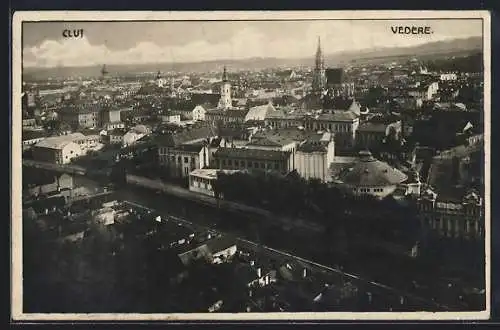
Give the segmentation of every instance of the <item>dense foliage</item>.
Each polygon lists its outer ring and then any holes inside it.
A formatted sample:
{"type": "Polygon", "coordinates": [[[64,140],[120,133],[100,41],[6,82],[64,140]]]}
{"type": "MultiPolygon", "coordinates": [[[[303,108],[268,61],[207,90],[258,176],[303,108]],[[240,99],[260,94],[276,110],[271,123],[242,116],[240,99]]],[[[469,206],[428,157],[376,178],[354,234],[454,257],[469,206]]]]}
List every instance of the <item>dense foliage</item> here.
{"type": "Polygon", "coordinates": [[[285,177],[262,171],[248,173],[227,174],[220,172],[215,187],[216,197],[266,209],[282,216],[304,219],[324,225],[327,231],[335,232],[339,229],[351,234],[364,235],[368,237],[402,241],[414,242],[419,232],[415,209],[411,203],[404,206],[390,198],[378,200],[370,196],[355,197],[345,193],[340,189],[317,180],[304,180],[295,171],[285,177]]]}

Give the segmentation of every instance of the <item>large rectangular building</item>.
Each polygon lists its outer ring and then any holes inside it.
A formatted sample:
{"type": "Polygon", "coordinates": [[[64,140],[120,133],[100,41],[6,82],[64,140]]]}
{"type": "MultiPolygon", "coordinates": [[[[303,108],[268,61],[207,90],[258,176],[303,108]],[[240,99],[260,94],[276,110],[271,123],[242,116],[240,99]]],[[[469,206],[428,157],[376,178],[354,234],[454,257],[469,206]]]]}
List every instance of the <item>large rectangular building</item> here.
{"type": "Polygon", "coordinates": [[[350,111],[333,111],[329,113],[323,113],[313,116],[305,116],[303,125],[306,130],[321,131],[328,131],[335,134],[336,147],[339,149],[347,149],[353,147],[355,144],[356,133],[359,125],[359,117],[350,111]]]}
{"type": "Polygon", "coordinates": [[[161,166],[168,168],[171,176],[176,177],[188,177],[190,172],[196,169],[201,169],[207,167],[209,163],[209,157],[208,148],[205,143],[194,143],[192,144],[186,144],[175,146],[161,146],[158,148],[159,162],[161,166]]]}
{"type": "Polygon", "coordinates": [[[72,159],[80,156],[84,153],[80,145],[74,142],[74,137],[70,136],[66,136],[49,137],[39,142],[33,147],[32,152],[33,158],[38,161],[48,162],[58,164],[65,164],[70,163],[72,159]]]}
{"type": "Polygon", "coordinates": [[[64,108],[58,114],[61,121],[68,124],[74,128],[95,128],[101,126],[101,118],[100,114],[101,108],[98,104],[85,104],[87,105],[82,105],[64,108]]]}
{"type": "Polygon", "coordinates": [[[214,154],[215,164],[218,169],[246,170],[269,170],[283,173],[287,173],[293,170],[294,168],[292,153],[288,151],[264,150],[244,148],[219,148],[214,154]]]}
{"type": "Polygon", "coordinates": [[[295,158],[294,163],[297,173],[306,180],[313,179],[318,179],[324,182],[330,181],[331,177],[330,167],[335,158],[335,143],[333,135],[328,133],[322,135],[318,135],[302,143],[298,146],[294,156],[295,158]]]}

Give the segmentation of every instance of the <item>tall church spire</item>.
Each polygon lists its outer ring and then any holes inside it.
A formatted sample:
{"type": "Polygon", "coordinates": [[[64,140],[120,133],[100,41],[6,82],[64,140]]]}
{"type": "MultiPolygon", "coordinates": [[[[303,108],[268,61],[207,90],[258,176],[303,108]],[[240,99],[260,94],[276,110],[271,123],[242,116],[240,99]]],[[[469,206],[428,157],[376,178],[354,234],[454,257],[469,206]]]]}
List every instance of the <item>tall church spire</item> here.
{"type": "Polygon", "coordinates": [[[315,59],[315,65],[313,77],[312,88],[313,92],[317,93],[321,93],[325,87],[326,83],[326,78],[325,73],[323,53],[321,47],[321,40],[318,35],[318,44],[315,59]]]}
{"type": "Polygon", "coordinates": [[[324,67],[324,60],[322,51],[321,46],[321,40],[319,36],[318,38],[318,43],[316,55],[315,62],[316,66],[315,64],[316,69],[323,69],[324,67]]]}

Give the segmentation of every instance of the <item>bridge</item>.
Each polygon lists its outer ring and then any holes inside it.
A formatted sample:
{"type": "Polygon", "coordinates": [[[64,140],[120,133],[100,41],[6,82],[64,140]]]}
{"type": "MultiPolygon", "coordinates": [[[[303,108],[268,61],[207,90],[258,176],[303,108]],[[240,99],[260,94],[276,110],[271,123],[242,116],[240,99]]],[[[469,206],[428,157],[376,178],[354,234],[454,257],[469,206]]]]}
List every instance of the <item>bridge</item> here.
{"type": "Polygon", "coordinates": [[[88,170],[85,168],[77,165],[63,164],[57,164],[46,162],[37,161],[25,159],[22,159],[22,166],[37,168],[56,172],[60,173],[64,173],[84,176],[88,174],[88,170]]]}

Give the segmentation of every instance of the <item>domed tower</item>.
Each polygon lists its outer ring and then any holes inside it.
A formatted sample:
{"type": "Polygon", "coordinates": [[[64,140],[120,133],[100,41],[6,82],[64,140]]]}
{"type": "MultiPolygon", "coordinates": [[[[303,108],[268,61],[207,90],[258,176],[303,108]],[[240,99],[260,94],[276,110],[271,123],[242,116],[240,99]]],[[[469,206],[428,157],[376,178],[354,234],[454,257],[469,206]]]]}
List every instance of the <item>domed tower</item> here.
{"type": "Polygon", "coordinates": [[[102,68],[101,69],[101,79],[103,80],[107,80],[108,78],[109,72],[106,66],[106,64],[103,64],[102,68]]]}
{"type": "Polygon", "coordinates": [[[228,109],[232,107],[231,92],[231,85],[228,78],[226,66],[224,66],[224,69],[222,77],[222,83],[221,87],[220,98],[218,107],[222,109],[228,109]]]}
{"type": "Polygon", "coordinates": [[[370,195],[379,198],[383,198],[393,193],[399,185],[408,179],[408,176],[397,169],[392,167],[386,163],[375,159],[367,149],[359,152],[358,161],[345,169],[340,173],[338,178],[337,183],[344,187],[347,191],[354,195],[370,195]]]}
{"type": "Polygon", "coordinates": [[[312,89],[313,93],[318,94],[322,93],[326,86],[326,77],[325,72],[324,59],[321,47],[321,41],[319,36],[318,39],[318,45],[315,58],[315,66],[314,70],[313,75],[312,89]]]}

